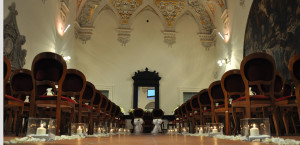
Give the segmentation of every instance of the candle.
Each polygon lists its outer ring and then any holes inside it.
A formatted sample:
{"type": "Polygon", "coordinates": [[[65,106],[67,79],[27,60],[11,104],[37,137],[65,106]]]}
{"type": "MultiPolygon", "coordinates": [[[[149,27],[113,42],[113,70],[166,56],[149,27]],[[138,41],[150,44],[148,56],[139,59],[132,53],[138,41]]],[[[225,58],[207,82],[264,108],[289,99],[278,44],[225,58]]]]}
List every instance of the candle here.
{"type": "Polygon", "coordinates": [[[82,130],[80,125],[77,130],[77,134],[80,135],[82,134],[82,130]]]}
{"type": "Polygon", "coordinates": [[[113,133],[114,131],[114,129],[112,129],[111,128],[110,133],[113,133]]]}
{"type": "Polygon", "coordinates": [[[97,132],[100,133],[101,133],[101,128],[99,127],[97,132]]]}
{"type": "Polygon", "coordinates": [[[202,126],[199,131],[199,134],[202,134],[203,132],[202,126]]]}
{"type": "Polygon", "coordinates": [[[178,131],[177,127],[176,129],[175,127],[174,132],[177,133],[178,131]]]}
{"type": "Polygon", "coordinates": [[[218,133],[218,129],[217,131],[216,126],[214,126],[214,130],[213,128],[212,133],[218,133]]]}
{"type": "Polygon", "coordinates": [[[46,128],[43,127],[43,124],[41,124],[41,127],[37,128],[36,134],[39,135],[46,135],[46,128]]]}
{"type": "Polygon", "coordinates": [[[255,124],[253,124],[253,128],[250,129],[250,136],[259,136],[259,131],[255,124]]]}

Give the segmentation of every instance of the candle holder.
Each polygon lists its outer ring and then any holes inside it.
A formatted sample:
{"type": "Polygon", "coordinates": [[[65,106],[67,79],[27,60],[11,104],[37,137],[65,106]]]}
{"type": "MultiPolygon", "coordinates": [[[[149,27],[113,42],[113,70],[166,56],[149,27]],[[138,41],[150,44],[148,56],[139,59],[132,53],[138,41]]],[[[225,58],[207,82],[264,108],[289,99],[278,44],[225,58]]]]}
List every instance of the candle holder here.
{"type": "Polygon", "coordinates": [[[196,131],[195,135],[196,134],[200,134],[201,135],[208,134],[209,127],[207,126],[209,125],[196,125],[195,129],[196,131]]]}
{"type": "Polygon", "coordinates": [[[72,137],[74,135],[84,136],[87,136],[88,129],[88,125],[85,123],[72,123],[71,126],[71,133],[72,137]]]}
{"type": "Polygon", "coordinates": [[[26,136],[28,137],[32,137],[36,138],[45,139],[48,141],[51,140],[55,140],[56,126],[56,119],[46,118],[35,118],[29,117],[28,122],[27,132],[26,136]]]}
{"type": "Polygon", "coordinates": [[[105,129],[100,125],[95,125],[94,128],[94,134],[105,134],[105,129]]]}
{"type": "MultiPolygon", "coordinates": [[[[182,127],[181,129],[181,133],[184,134],[188,134],[189,132],[189,127],[182,127]]],[[[175,132],[175,129],[174,130],[175,132]]]]}
{"type": "Polygon", "coordinates": [[[251,118],[247,119],[241,119],[240,123],[241,125],[241,132],[242,136],[244,136],[246,140],[251,141],[256,139],[260,139],[261,140],[266,138],[270,138],[271,134],[270,129],[270,125],[269,118],[251,118]]]}
{"type": "Polygon", "coordinates": [[[223,127],[224,127],[223,123],[207,123],[208,136],[223,135],[223,127]]]}

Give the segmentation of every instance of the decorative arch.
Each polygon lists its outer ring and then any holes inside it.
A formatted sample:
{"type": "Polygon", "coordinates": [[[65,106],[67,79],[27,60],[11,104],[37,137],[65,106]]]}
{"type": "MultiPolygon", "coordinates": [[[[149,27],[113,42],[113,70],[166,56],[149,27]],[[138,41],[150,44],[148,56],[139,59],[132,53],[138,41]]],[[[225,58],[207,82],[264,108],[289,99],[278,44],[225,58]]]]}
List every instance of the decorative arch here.
{"type": "Polygon", "coordinates": [[[200,20],[197,14],[193,11],[191,11],[187,9],[185,9],[179,16],[178,14],[178,18],[175,20],[174,24],[174,28],[176,28],[177,24],[180,19],[183,19],[181,18],[187,15],[191,16],[197,24],[199,31],[202,29],[203,29],[203,27],[201,23],[200,24],[200,20]]]}

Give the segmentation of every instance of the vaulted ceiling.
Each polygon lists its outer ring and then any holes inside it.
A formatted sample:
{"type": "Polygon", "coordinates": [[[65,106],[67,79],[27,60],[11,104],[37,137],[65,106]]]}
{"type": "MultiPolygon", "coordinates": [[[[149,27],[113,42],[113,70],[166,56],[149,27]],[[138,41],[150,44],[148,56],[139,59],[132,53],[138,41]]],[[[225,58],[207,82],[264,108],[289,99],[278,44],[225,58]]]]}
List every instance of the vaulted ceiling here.
{"type": "Polygon", "coordinates": [[[80,39],[85,42],[91,39],[93,32],[94,26],[94,22],[98,15],[104,10],[108,10],[112,11],[118,24],[118,41],[124,45],[130,40],[131,25],[135,19],[141,12],[146,11],[151,11],[158,16],[164,28],[162,32],[164,35],[164,40],[167,44],[171,45],[175,43],[176,33],[176,22],[184,15],[191,15],[194,19],[198,26],[199,32],[197,32],[200,38],[200,40],[205,47],[208,47],[214,43],[215,37],[215,33],[216,23],[215,19],[216,9],[220,9],[222,13],[226,10],[226,4],[224,0],[77,0],[77,4],[76,13],[77,13],[76,20],[77,24],[75,27],[76,32],[76,37],[80,39]]]}

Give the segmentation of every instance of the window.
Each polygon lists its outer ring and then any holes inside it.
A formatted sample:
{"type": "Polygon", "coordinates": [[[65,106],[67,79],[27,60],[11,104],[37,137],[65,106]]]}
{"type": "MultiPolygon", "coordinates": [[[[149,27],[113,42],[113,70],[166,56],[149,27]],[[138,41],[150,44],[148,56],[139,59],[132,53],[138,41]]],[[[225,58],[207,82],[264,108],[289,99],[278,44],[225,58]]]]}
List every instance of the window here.
{"type": "Polygon", "coordinates": [[[155,90],[153,89],[148,89],[147,94],[148,99],[150,97],[155,97],[155,90]]]}

